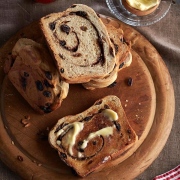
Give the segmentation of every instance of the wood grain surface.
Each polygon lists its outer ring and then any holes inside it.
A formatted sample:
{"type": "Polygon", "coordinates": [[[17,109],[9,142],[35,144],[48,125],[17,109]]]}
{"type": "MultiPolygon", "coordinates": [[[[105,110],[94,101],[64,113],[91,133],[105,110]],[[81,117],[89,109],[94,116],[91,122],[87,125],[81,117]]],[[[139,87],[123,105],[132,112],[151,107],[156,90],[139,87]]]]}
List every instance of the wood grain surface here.
{"type": "Polygon", "coordinates": [[[155,159],[161,151],[165,144],[170,132],[173,121],[174,111],[174,94],[171,79],[167,69],[155,48],[140,34],[132,28],[116,20],[102,16],[103,22],[112,24],[117,28],[123,28],[125,39],[132,43],[133,62],[131,66],[120,71],[116,86],[112,88],[105,88],[92,91],[85,90],[81,85],[71,85],[68,97],[62,102],[62,107],[50,114],[44,115],[37,114],[27,103],[16,90],[5,76],[3,72],[3,64],[8,54],[17,40],[21,37],[27,37],[35,40],[41,42],[41,37],[38,22],[33,23],[21,30],[6,43],[0,50],[1,68],[0,72],[1,92],[0,149],[0,157],[12,170],[16,171],[19,175],[25,179],[49,179],[53,177],[53,179],[80,179],[73,175],[70,168],[65,165],[59,158],[56,151],[51,148],[47,140],[48,131],[56,122],[60,118],[66,115],[78,113],[86,109],[90,106],[98,99],[106,95],[113,94],[119,96],[131,125],[138,135],[139,139],[138,143],[131,149],[118,158],[108,163],[106,167],[99,172],[95,172],[84,179],[95,179],[100,176],[106,179],[132,179],[145,170],[155,159]],[[29,122],[29,126],[25,127],[21,122],[26,116],[30,116],[29,122]],[[127,83],[129,77],[133,78],[133,85],[128,87],[127,83]]]}

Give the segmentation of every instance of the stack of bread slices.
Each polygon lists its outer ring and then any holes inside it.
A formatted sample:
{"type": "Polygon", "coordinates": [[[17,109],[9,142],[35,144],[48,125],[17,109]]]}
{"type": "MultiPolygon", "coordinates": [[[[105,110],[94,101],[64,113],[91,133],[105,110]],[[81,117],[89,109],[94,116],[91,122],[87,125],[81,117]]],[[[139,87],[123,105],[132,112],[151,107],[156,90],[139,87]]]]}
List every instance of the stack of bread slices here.
{"type": "Polygon", "coordinates": [[[132,60],[130,49],[130,45],[126,43],[123,37],[123,32],[119,27],[118,29],[109,24],[104,24],[98,14],[91,8],[82,4],[74,4],[64,12],[54,13],[48,15],[40,19],[40,28],[42,31],[43,39],[43,43],[40,44],[30,39],[24,38],[19,39],[12,50],[12,56],[5,64],[5,70],[9,78],[12,83],[20,93],[35,110],[41,113],[48,113],[53,111],[60,107],[63,99],[67,97],[69,89],[69,84],[75,84],[80,83],[87,89],[93,90],[93,89],[106,87],[114,83],[117,78],[119,70],[130,65],[132,60]]]}
{"type": "Polygon", "coordinates": [[[42,31],[52,55],[54,58],[61,77],[64,81],[71,84],[74,83],[82,83],[85,88],[90,89],[101,88],[106,87],[112,84],[117,78],[118,72],[121,68],[126,67],[130,65],[132,59],[130,51],[130,46],[125,43],[123,36],[123,32],[121,29],[117,29],[111,25],[104,25],[99,16],[94,10],[89,7],[85,5],[80,4],[76,4],[69,7],[66,11],[58,13],[54,13],[41,18],[40,24],[42,31]]]}

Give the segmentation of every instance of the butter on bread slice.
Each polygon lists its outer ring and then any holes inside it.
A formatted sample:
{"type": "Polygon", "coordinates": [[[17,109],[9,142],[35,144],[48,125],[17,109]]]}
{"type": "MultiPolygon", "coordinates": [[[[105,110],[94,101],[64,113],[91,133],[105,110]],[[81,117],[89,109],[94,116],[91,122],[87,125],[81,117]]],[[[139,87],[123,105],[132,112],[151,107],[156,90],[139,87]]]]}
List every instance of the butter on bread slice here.
{"type": "Polygon", "coordinates": [[[102,78],[106,76],[114,69],[116,62],[115,50],[113,45],[110,39],[106,28],[100,18],[93,9],[85,5],[81,4],[75,4],[63,12],[50,14],[40,19],[40,26],[43,34],[46,40],[48,46],[53,55],[59,71],[61,76],[66,82],[71,83],[84,83],[96,78],[102,78]]]}
{"type": "Polygon", "coordinates": [[[67,96],[69,89],[69,84],[61,80],[58,72],[52,58],[49,53],[47,48],[40,44],[30,39],[24,38],[20,38],[16,43],[12,50],[12,59],[15,61],[8,71],[8,78],[19,92],[30,105],[33,109],[42,114],[51,112],[57,109],[61,104],[63,100],[67,96]]]}
{"type": "Polygon", "coordinates": [[[131,127],[128,121],[122,106],[119,98],[113,95],[109,95],[97,101],[88,109],[83,112],[76,115],[71,115],[61,118],[52,129],[49,134],[49,142],[53,148],[57,150],[60,157],[66,164],[74,169],[79,176],[84,177],[90,173],[96,170],[101,167],[105,166],[106,162],[119,156],[130,148],[135,144],[137,140],[137,136],[135,132],[131,127]]]}

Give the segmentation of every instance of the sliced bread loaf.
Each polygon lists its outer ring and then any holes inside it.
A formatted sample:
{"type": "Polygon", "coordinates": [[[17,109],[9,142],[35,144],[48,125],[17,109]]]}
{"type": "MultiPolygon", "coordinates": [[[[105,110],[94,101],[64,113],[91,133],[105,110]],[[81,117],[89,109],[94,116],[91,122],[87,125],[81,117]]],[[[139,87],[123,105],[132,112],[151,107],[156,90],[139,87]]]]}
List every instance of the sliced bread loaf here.
{"type": "Polygon", "coordinates": [[[83,112],[76,115],[70,115],[62,118],[58,120],[57,124],[53,127],[49,134],[49,141],[52,147],[58,151],[60,157],[66,164],[74,169],[77,173],[79,175],[83,177],[87,175],[97,169],[104,166],[106,162],[119,156],[124,152],[133,146],[137,140],[136,134],[130,125],[123,109],[119,98],[113,95],[109,95],[97,101],[88,109],[83,112]]]}
{"type": "Polygon", "coordinates": [[[15,87],[26,100],[34,109],[40,113],[48,113],[55,110],[60,106],[63,99],[67,96],[69,88],[69,84],[61,80],[58,72],[52,58],[45,47],[41,45],[30,39],[23,38],[18,40],[14,47],[12,51],[12,58],[14,62],[12,66],[7,73],[8,73],[8,77],[12,83],[15,87]]]}
{"type": "Polygon", "coordinates": [[[87,6],[82,4],[75,4],[63,12],[58,13],[54,13],[41,18],[40,23],[41,30],[54,57],[61,76],[66,82],[71,83],[84,83],[96,78],[101,78],[107,76],[114,68],[116,64],[115,50],[113,45],[109,37],[107,30],[105,26],[98,15],[96,14],[94,10],[87,6]]]}

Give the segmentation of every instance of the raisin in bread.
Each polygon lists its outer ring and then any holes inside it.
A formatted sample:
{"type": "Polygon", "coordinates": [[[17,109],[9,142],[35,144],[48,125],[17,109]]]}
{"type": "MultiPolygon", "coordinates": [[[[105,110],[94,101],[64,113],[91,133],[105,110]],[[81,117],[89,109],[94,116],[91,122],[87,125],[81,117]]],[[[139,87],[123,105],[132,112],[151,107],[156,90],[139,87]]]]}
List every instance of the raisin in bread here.
{"type": "Polygon", "coordinates": [[[92,90],[98,88],[103,88],[108,86],[115,82],[116,78],[117,80],[118,73],[120,70],[126,67],[130,66],[130,65],[132,61],[132,56],[130,50],[131,47],[124,41],[123,34],[123,30],[119,28],[118,29],[113,26],[109,24],[105,24],[111,41],[113,44],[115,49],[116,61],[116,65],[112,72],[111,72],[105,77],[97,79],[94,79],[86,83],[81,84],[87,89],[92,90]]]}
{"type": "Polygon", "coordinates": [[[70,115],[62,118],[58,120],[57,124],[53,127],[49,134],[49,141],[52,147],[56,149],[60,157],[67,165],[71,167],[76,171],[78,175],[83,177],[103,166],[106,162],[118,157],[124,152],[133,146],[137,140],[137,135],[131,127],[128,121],[122,106],[119,98],[113,95],[109,95],[97,101],[88,109],[83,112],[76,115],[70,115]]]}
{"type": "Polygon", "coordinates": [[[84,83],[96,78],[101,78],[107,76],[114,68],[116,62],[115,51],[114,47],[110,39],[106,28],[100,18],[93,9],[85,5],[79,4],[75,4],[63,12],[58,13],[54,13],[41,18],[40,23],[41,30],[54,57],[61,76],[66,82],[71,83],[84,83]]]}
{"type": "Polygon", "coordinates": [[[61,80],[58,72],[54,64],[53,60],[48,52],[48,49],[30,39],[22,38],[17,41],[17,42],[12,50],[12,58],[14,62],[12,66],[7,73],[8,73],[8,77],[12,83],[19,92],[30,105],[37,111],[41,113],[48,113],[58,108],[61,104],[63,100],[67,96],[69,88],[69,84],[61,80]]]}

